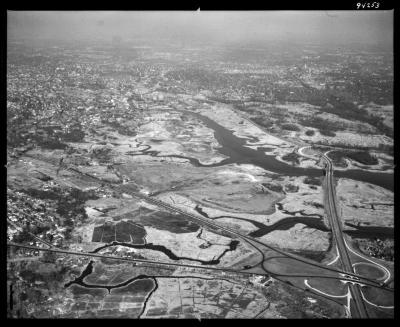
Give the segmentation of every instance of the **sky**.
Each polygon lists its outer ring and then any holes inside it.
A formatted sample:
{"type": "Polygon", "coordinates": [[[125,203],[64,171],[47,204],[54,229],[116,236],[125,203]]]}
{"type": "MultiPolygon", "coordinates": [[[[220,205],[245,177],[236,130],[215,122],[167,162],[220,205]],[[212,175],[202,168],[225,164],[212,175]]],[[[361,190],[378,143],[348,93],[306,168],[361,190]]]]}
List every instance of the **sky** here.
{"type": "Polygon", "coordinates": [[[393,11],[367,11],[219,11],[182,11],[178,12],[170,11],[7,11],[8,38],[65,40],[102,39],[106,41],[117,35],[125,39],[135,38],[154,39],[195,40],[205,42],[227,43],[232,42],[264,42],[280,40],[292,42],[333,43],[340,43],[383,44],[392,46],[393,40],[393,11]]]}

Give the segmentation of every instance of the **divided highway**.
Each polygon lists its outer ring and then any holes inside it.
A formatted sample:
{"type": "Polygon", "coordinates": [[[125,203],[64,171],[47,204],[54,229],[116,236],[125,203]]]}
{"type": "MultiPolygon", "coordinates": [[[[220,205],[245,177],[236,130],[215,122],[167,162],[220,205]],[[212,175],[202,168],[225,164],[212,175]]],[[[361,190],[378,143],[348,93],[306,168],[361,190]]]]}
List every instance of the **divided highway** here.
{"type": "MultiPolygon", "coordinates": [[[[322,156],[326,163],[325,194],[327,207],[326,205],[327,214],[334,239],[337,247],[343,270],[349,273],[354,273],[352,264],[343,235],[341,221],[338,214],[336,203],[335,191],[333,174],[332,163],[325,153],[322,156]]],[[[368,314],[359,285],[350,283],[348,287],[354,304],[354,313],[352,316],[355,318],[369,318],[368,314]]],[[[349,306],[348,310],[350,310],[349,306]]]]}
{"type": "MultiPolygon", "coordinates": [[[[334,237],[338,250],[338,256],[334,261],[341,259],[343,265],[342,269],[319,263],[281,250],[270,246],[259,240],[240,233],[228,227],[219,225],[214,222],[153,197],[139,192],[128,184],[116,184],[106,181],[87,173],[84,173],[72,167],[67,166],[63,166],[64,169],[99,182],[103,185],[107,185],[119,193],[125,193],[172,212],[179,213],[192,220],[194,220],[202,226],[207,226],[220,232],[224,232],[231,235],[235,238],[239,238],[248,243],[257,250],[261,254],[263,259],[259,264],[263,274],[271,274],[264,265],[265,257],[264,253],[266,249],[274,251],[284,256],[302,263],[327,271],[321,275],[313,275],[308,272],[308,275],[298,274],[291,275],[283,274],[278,274],[278,276],[295,277],[304,277],[311,278],[315,277],[340,279],[342,282],[347,283],[348,292],[345,296],[347,300],[346,310],[349,316],[357,318],[365,318],[369,317],[367,311],[365,298],[361,291],[359,283],[381,289],[391,290],[377,281],[364,276],[358,275],[354,270],[348,251],[354,252],[348,246],[343,236],[340,218],[337,212],[335,193],[335,188],[333,182],[333,176],[332,163],[325,153],[322,157],[326,163],[326,180],[325,184],[326,204],[326,209],[334,237]],[[337,273],[336,277],[331,273],[337,273]]],[[[342,297],[344,296],[332,296],[324,293],[306,284],[308,290],[313,293],[325,295],[329,298],[342,297]]],[[[50,246],[50,249],[42,249],[45,251],[58,251],[60,250],[50,246]]],[[[93,255],[86,253],[69,253],[79,255],[93,255]]],[[[230,269],[219,268],[214,270],[224,270],[231,273],[230,269]]],[[[22,245],[16,244],[7,244],[10,246],[23,247],[22,245]]],[[[258,273],[262,272],[247,272],[239,270],[238,273],[258,273]]],[[[182,264],[177,263],[172,265],[178,266],[182,264]]],[[[142,264],[147,264],[150,262],[142,262],[142,264]]],[[[38,159],[44,161],[48,160],[38,159]]]]}
{"type": "MultiPolygon", "coordinates": [[[[171,212],[179,213],[188,218],[194,220],[204,226],[212,227],[215,230],[223,231],[235,237],[241,238],[257,249],[261,246],[274,251],[284,256],[324,270],[330,272],[349,275],[342,280],[345,280],[349,278],[357,279],[366,284],[374,285],[375,287],[384,288],[380,283],[374,280],[357,274],[353,272],[349,272],[334,268],[300,256],[286,252],[271,246],[255,238],[244,235],[230,228],[218,224],[203,217],[188,212],[180,208],[148,195],[139,192],[128,184],[115,184],[111,182],[103,180],[90,174],[82,172],[74,167],[64,165],[62,169],[81,175],[82,177],[86,177],[99,183],[107,186],[118,192],[129,194],[131,196],[142,199],[148,203],[161,207],[171,212]]],[[[53,164],[57,164],[49,159],[40,158],[39,160],[53,164]]],[[[35,156],[25,155],[25,156],[37,159],[35,156]]]]}

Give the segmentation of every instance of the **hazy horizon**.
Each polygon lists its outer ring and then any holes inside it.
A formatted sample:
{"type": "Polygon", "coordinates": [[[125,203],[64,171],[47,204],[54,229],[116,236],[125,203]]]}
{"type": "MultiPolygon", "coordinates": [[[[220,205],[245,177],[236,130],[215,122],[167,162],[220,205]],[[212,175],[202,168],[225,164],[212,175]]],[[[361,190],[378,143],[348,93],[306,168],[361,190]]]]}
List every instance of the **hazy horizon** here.
{"type": "Polygon", "coordinates": [[[355,43],[369,45],[393,46],[393,11],[247,11],[243,12],[237,11],[184,11],[180,12],[174,11],[62,11],[8,11],[8,39],[29,39],[33,41],[41,39],[77,41],[87,39],[109,41],[113,36],[118,36],[124,39],[167,39],[215,43],[228,43],[281,41],[292,42],[308,42],[324,44],[339,43],[355,43]]]}

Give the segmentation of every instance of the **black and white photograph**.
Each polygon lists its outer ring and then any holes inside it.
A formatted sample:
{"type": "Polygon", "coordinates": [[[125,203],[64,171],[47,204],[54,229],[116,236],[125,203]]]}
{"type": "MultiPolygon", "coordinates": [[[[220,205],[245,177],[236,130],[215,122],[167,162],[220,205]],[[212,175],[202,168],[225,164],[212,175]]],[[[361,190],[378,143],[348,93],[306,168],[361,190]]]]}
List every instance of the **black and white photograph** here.
{"type": "Polygon", "coordinates": [[[6,257],[7,319],[191,319],[197,321],[216,319],[394,319],[394,85],[394,10],[379,9],[380,2],[359,2],[350,10],[181,10],[6,10],[6,150],[6,257]]]}

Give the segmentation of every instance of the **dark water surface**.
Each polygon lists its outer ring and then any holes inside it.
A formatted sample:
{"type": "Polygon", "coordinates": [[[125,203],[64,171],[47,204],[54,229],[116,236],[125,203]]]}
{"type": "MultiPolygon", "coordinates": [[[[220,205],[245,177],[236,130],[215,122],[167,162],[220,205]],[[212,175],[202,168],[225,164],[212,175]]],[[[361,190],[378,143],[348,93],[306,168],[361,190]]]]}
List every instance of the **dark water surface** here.
{"type": "MultiPolygon", "coordinates": [[[[323,175],[323,169],[295,167],[281,161],[277,160],[274,156],[265,154],[265,150],[269,150],[273,148],[260,147],[256,149],[246,147],[249,143],[247,138],[240,138],[234,135],[232,131],[228,130],[211,119],[198,113],[190,111],[178,110],[174,109],[174,111],[194,116],[214,131],[214,136],[220,145],[218,151],[222,154],[229,157],[218,163],[206,165],[200,163],[197,159],[178,155],[169,155],[166,157],[174,157],[188,159],[195,167],[217,167],[233,163],[242,164],[252,164],[272,172],[288,176],[304,176],[319,177],[323,175]]],[[[323,231],[327,231],[321,216],[317,215],[320,219],[307,217],[312,215],[308,215],[300,210],[301,217],[288,217],[277,224],[269,226],[249,220],[259,229],[250,234],[254,237],[259,237],[267,234],[273,230],[285,230],[292,227],[296,223],[302,223],[311,228],[315,228],[323,231]]],[[[345,171],[335,171],[334,176],[342,178],[346,178],[369,183],[380,186],[393,192],[394,186],[394,179],[393,174],[369,172],[360,170],[347,170],[345,171]]],[[[371,237],[375,234],[380,236],[393,237],[393,228],[367,227],[363,227],[353,226],[357,230],[345,231],[348,235],[371,237]]],[[[139,153],[132,153],[132,155],[145,155],[158,156],[159,152],[153,150],[149,147],[139,153]]],[[[195,207],[197,211],[204,216],[206,216],[199,207],[195,207]]],[[[256,142],[258,138],[250,137],[251,141],[256,142]]],[[[246,220],[246,219],[235,217],[230,218],[246,220]]],[[[288,214],[295,214],[288,212],[284,212],[288,214]]],[[[218,219],[223,217],[213,217],[218,219]]],[[[277,208],[281,210],[284,208],[277,208]]]]}
{"type": "MultiPolygon", "coordinates": [[[[182,113],[192,115],[202,121],[208,127],[214,130],[214,135],[221,147],[217,148],[220,153],[229,157],[218,164],[211,165],[214,167],[224,165],[231,163],[246,164],[251,164],[273,172],[289,176],[310,176],[314,177],[323,175],[322,169],[295,167],[280,161],[271,155],[266,155],[262,148],[252,149],[245,146],[248,145],[248,140],[244,138],[240,138],[236,136],[229,130],[223,127],[211,119],[207,117],[194,112],[189,111],[175,110],[182,113]]],[[[389,190],[393,191],[394,187],[394,179],[393,174],[368,172],[360,170],[348,170],[344,171],[335,171],[334,176],[342,178],[347,178],[369,183],[383,187],[389,190]]]]}
{"type": "Polygon", "coordinates": [[[90,253],[96,253],[103,249],[119,245],[136,249],[148,249],[161,252],[168,256],[171,260],[185,260],[198,262],[204,265],[214,265],[219,264],[221,259],[226,253],[231,251],[235,251],[238,245],[239,245],[239,241],[235,240],[232,240],[229,245],[229,248],[225,249],[218,257],[216,257],[211,260],[204,260],[182,256],[179,256],[165,246],[151,243],[141,244],[135,244],[123,242],[119,242],[115,241],[95,249],[90,253]]]}

